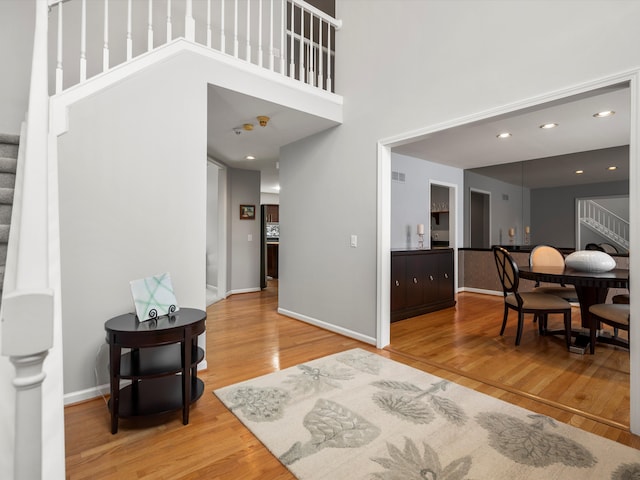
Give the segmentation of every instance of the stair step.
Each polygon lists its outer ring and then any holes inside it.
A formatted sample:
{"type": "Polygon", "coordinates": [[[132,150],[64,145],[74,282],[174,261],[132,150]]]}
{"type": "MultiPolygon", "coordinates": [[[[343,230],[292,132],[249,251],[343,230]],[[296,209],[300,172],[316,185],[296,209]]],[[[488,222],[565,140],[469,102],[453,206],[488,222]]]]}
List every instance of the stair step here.
{"type": "Polygon", "coordinates": [[[12,205],[13,201],[14,192],[14,188],[0,187],[0,204],[7,205],[12,205]]]}
{"type": "Polygon", "coordinates": [[[0,172],[6,173],[10,173],[15,174],[17,169],[17,158],[13,157],[4,157],[0,156],[0,172]]]}
{"type": "Polygon", "coordinates": [[[0,133],[0,143],[13,144],[18,145],[19,143],[19,135],[12,134],[8,134],[0,133]]]}
{"type": "Polygon", "coordinates": [[[18,145],[14,144],[0,143],[0,157],[15,158],[17,158],[18,154],[18,145]]]}
{"type": "Polygon", "coordinates": [[[1,266],[0,267],[0,293],[3,287],[5,272],[5,266],[3,265],[1,266]]]}
{"type": "Polygon", "coordinates": [[[12,207],[12,205],[4,205],[0,204],[0,224],[6,225],[10,225],[11,221],[12,207]]]}
{"type": "Polygon", "coordinates": [[[8,243],[9,235],[10,225],[0,225],[0,243],[8,243]]]}
{"type": "Polygon", "coordinates": [[[8,246],[5,242],[4,244],[0,243],[0,265],[4,266],[5,264],[6,266],[6,259],[8,246]]]}

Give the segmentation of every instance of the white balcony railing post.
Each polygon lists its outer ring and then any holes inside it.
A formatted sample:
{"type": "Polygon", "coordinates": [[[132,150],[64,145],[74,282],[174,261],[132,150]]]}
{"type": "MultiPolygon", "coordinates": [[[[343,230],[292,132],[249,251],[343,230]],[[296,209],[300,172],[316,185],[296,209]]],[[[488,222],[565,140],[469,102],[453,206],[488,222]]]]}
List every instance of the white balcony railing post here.
{"type": "Polygon", "coordinates": [[[192,0],[186,0],[185,17],[185,39],[191,41],[195,41],[195,20],[193,16],[193,9],[192,0]]]}

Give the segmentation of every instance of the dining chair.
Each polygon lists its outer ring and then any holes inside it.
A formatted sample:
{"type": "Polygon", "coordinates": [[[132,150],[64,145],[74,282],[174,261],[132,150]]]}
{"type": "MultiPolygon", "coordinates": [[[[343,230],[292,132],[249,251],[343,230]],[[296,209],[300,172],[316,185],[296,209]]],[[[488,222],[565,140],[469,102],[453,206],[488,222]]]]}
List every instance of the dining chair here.
{"type": "Polygon", "coordinates": [[[629,332],[630,322],[630,304],[619,304],[607,303],[605,304],[597,304],[593,305],[589,308],[590,320],[590,353],[594,355],[595,349],[595,344],[597,340],[597,332],[600,328],[602,323],[606,324],[614,328],[614,335],[606,338],[606,343],[615,345],[629,349],[629,340],[618,336],[618,330],[624,330],[629,332]]]}
{"type": "MultiPolygon", "coordinates": [[[[563,254],[557,248],[547,245],[537,245],[531,251],[529,257],[529,267],[559,267],[564,268],[565,262],[563,254]]],[[[576,290],[574,286],[568,286],[564,284],[557,286],[540,286],[540,282],[536,282],[534,291],[537,293],[544,293],[557,296],[571,302],[577,302],[578,298],[576,290]]]]}
{"type": "Polygon", "coordinates": [[[518,316],[515,345],[519,346],[521,339],[525,314],[532,314],[539,319],[538,326],[540,334],[545,335],[547,326],[547,314],[563,314],[566,345],[569,350],[571,338],[571,304],[558,296],[548,294],[532,292],[519,292],[519,271],[517,265],[507,250],[502,247],[493,246],[493,253],[500,281],[503,289],[504,303],[504,309],[503,320],[500,335],[504,334],[509,312],[509,310],[515,310],[518,316]]]}
{"type": "Polygon", "coordinates": [[[600,243],[598,244],[602,249],[605,253],[612,254],[618,254],[619,252],[617,248],[613,245],[605,242],[606,243],[600,243]]]}

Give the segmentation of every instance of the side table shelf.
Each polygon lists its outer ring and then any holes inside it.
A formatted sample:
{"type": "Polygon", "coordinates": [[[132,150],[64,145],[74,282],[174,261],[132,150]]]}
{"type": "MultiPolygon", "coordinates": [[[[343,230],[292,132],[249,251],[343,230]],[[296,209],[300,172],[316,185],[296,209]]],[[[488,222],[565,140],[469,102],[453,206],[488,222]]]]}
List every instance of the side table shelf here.
{"type": "Polygon", "coordinates": [[[109,347],[110,369],[110,396],[108,407],[111,414],[111,431],[114,435],[118,430],[118,421],[120,417],[125,418],[159,414],[182,410],[183,425],[189,424],[189,406],[203,395],[204,389],[203,381],[197,378],[197,366],[204,358],[204,350],[197,345],[198,336],[205,331],[206,311],[190,308],[182,308],[173,314],[142,322],[132,313],[121,315],[108,320],[105,325],[109,347]],[[130,384],[120,387],[121,380],[130,380],[130,384]],[[122,348],[130,349],[128,353],[122,354],[122,348]]]}

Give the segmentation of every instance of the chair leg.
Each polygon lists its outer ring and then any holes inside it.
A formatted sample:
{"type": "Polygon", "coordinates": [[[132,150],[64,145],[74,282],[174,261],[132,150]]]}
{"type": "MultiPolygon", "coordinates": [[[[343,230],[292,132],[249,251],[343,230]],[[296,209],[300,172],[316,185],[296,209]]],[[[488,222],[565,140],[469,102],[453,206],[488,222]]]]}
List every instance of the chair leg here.
{"type": "Polygon", "coordinates": [[[502,336],[504,333],[507,321],[508,315],[508,308],[505,303],[503,318],[503,320],[500,332],[500,336],[502,336]]]}
{"type": "Polygon", "coordinates": [[[524,315],[520,310],[518,313],[517,333],[516,336],[515,346],[519,346],[521,339],[523,329],[524,317],[523,319],[524,315]]]}

